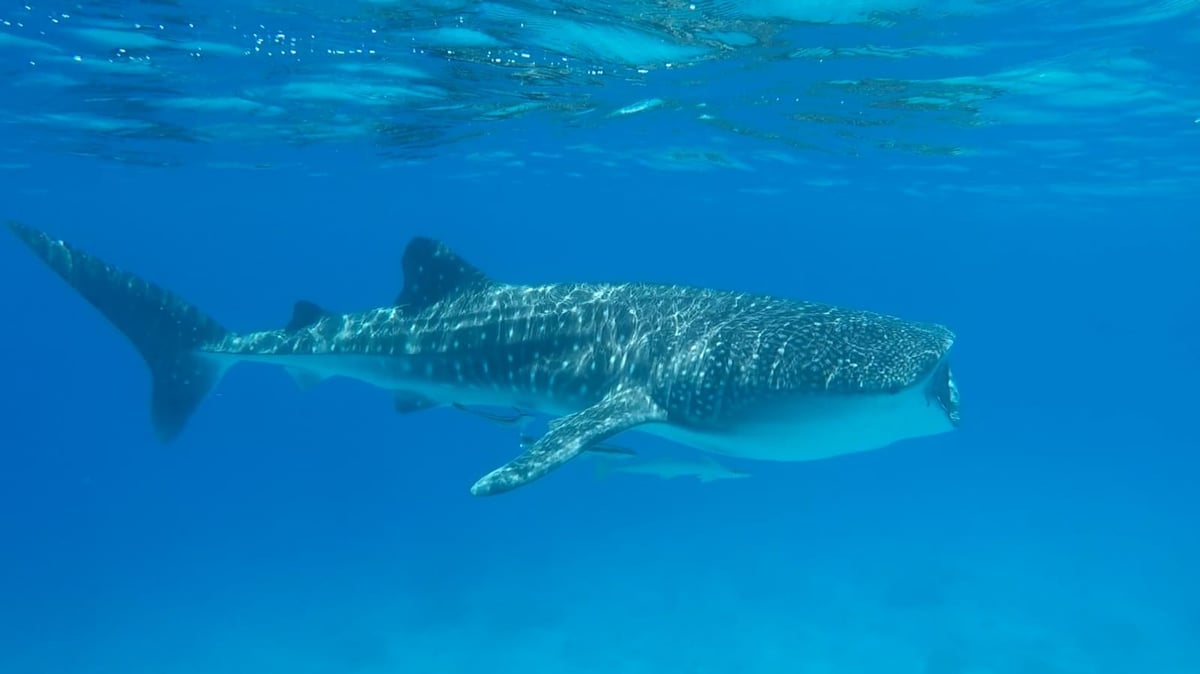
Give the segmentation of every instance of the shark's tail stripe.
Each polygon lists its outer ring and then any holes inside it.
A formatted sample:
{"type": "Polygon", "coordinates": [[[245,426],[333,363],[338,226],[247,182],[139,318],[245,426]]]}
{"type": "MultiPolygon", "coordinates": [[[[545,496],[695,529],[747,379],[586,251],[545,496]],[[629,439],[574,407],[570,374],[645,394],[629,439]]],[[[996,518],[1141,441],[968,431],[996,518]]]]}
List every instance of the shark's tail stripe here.
{"type": "Polygon", "coordinates": [[[152,374],[151,414],[155,431],[161,442],[169,441],[179,434],[192,414],[222,375],[222,367],[196,351],[202,345],[219,341],[227,334],[223,327],[177,295],[140,278],[116,268],[91,255],[24,225],[9,222],[10,227],[25,244],[122,332],[127,336],[145,360],[152,374]]]}

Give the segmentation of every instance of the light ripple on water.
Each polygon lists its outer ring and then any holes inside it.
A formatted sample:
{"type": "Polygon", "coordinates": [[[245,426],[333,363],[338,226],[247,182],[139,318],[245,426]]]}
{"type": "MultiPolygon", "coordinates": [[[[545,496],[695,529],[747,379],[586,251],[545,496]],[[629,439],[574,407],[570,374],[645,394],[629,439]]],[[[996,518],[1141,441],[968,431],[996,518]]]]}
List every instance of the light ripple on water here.
{"type": "MultiPolygon", "coordinates": [[[[1190,21],[1200,12],[1194,2],[1113,0],[1071,8],[1030,1],[929,0],[636,2],[626,0],[597,5],[526,2],[377,1],[338,4],[257,2],[233,16],[209,5],[160,7],[152,4],[15,8],[0,16],[0,50],[10,63],[2,122],[31,128],[34,142],[111,158],[157,152],[166,164],[188,161],[182,143],[236,144],[251,140],[296,143],[364,143],[376,145],[384,161],[420,160],[436,147],[442,155],[480,135],[511,130],[508,166],[538,171],[541,158],[522,148],[526,120],[555,125],[600,151],[571,157],[599,171],[632,163],[658,170],[758,170],[770,150],[826,163],[876,153],[898,153],[936,165],[944,156],[1017,162],[1048,176],[1037,182],[1060,194],[1076,193],[1080,184],[1125,180],[1122,172],[1104,168],[1135,157],[1137,143],[1112,140],[1138,122],[1142,166],[1158,171],[1141,181],[1157,190],[1197,191],[1197,158],[1175,154],[1181,136],[1200,137],[1200,98],[1191,75],[1157,59],[1170,46],[1145,31],[1190,21]],[[1067,131],[1102,159],[1086,166],[1044,141],[1067,131]],[[1150,137],[1156,129],[1171,129],[1176,138],[1150,137]],[[1106,29],[1100,44],[1088,30],[1106,29]],[[123,146],[141,140],[135,154],[123,146]]],[[[1195,46],[1200,34],[1171,30],[1183,51],[1195,46]]],[[[1090,190],[1113,196],[1137,192],[1136,185],[1090,190]]]]}

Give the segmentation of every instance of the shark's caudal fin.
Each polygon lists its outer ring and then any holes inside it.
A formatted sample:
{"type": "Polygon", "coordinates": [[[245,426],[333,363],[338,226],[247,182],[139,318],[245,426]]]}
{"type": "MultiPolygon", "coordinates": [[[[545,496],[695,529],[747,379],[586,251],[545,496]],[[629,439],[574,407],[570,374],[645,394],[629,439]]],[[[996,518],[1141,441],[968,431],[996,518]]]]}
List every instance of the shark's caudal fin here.
{"type": "Polygon", "coordinates": [[[29,248],[122,332],[126,335],[147,363],[152,375],[151,411],[154,428],[159,439],[164,442],[170,441],[181,432],[189,418],[221,376],[223,368],[195,352],[199,346],[221,340],[227,333],[219,324],[176,295],[149,282],[111,266],[99,259],[27,226],[10,222],[9,227],[29,248]]]}

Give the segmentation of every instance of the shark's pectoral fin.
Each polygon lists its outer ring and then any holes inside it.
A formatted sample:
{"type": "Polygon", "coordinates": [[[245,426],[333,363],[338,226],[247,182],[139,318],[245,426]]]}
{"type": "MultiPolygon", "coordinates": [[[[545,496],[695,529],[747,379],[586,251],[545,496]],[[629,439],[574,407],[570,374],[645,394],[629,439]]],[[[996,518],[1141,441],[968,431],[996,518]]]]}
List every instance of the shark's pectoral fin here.
{"type": "Polygon", "coordinates": [[[639,389],[626,389],[611,394],[593,406],[554,421],[546,434],[515,459],[484,476],[471,487],[471,494],[478,496],[488,496],[511,490],[538,479],[598,443],[612,436],[641,424],[666,420],[666,414],[647,393],[639,389]]]}
{"type": "Polygon", "coordinates": [[[396,413],[401,414],[408,414],[425,410],[438,406],[436,401],[418,393],[401,390],[394,393],[393,403],[396,413]]]}

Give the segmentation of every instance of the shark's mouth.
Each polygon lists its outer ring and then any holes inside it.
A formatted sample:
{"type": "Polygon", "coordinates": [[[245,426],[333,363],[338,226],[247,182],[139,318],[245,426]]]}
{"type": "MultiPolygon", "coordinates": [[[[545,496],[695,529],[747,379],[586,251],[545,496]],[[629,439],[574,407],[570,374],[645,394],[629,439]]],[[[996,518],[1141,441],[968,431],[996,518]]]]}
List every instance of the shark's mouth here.
{"type": "Polygon", "coordinates": [[[948,362],[942,362],[928,383],[927,393],[928,399],[939,405],[953,426],[957,427],[960,422],[959,399],[959,393],[948,362]]]}

